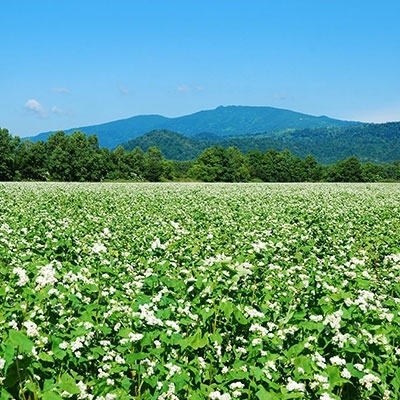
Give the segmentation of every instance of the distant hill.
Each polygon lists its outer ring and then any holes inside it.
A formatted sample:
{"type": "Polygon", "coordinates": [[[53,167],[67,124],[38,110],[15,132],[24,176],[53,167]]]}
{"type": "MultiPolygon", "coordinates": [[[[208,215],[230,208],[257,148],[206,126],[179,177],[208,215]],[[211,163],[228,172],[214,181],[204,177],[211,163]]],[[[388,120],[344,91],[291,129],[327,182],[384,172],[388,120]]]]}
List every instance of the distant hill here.
{"type": "MultiPolygon", "coordinates": [[[[92,126],[81,127],[65,130],[67,134],[79,129],[88,135],[96,134],[99,140],[100,146],[112,149],[118,146],[153,130],[167,130],[177,132],[189,137],[200,137],[204,140],[214,140],[218,137],[227,138],[242,136],[252,136],[257,133],[268,132],[278,132],[290,130],[317,128],[351,126],[356,122],[338,120],[322,116],[314,116],[283,109],[268,107],[236,106],[221,106],[213,110],[207,110],[176,118],[169,118],[158,115],[140,115],[125,119],[92,126]]],[[[54,132],[45,132],[30,138],[31,141],[45,140],[54,132]]]]}
{"type": "MultiPolygon", "coordinates": [[[[243,153],[253,149],[264,151],[271,148],[278,150],[288,149],[295,155],[301,157],[311,154],[321,163],[330,164],[354,155],[364,162],[371,161],[376,163],[389,162],[400,160],[400,122],[380,124],[370,124],[332,119],[325,116],[318,117],[287,110],[268,107],[233,106],[219,107],[213,110],[207,110],[176,118],[169,118],[158,115],[142,115],[98,125],[70,129],[64,132],[68,134],[76,130],[80,130],[88,135],[97,134],[100,146],[112,149],[120,145],[129,150],[139,146],[145,151],[151,146],[158,146],[166,158],[177,160],[195,159],[207,146],[218,145],[225,147],[237,146],[243,153]]],[[[31,141],[45,140],[54,132],[46,132],[30,138],[31,141]]]]}
{"type": "Polygon", "coordinates": [[[381,124],[359,124],[354,126],[292,130],[275,133],[261,133],[257,135],[227,138],[218,138],[212,136],[212,140],[203,140],[207,135],[200,135],[201,139],[195,138],[190,138],[178,133],[165,130],[156,130],[134,139],[123,145],[124,149],[131,150],[138,146],[144,151],[153,146],[159,147],[166,158],[176,160],[184,160],[195,159],[205,148],[216,145],[224,147],[236,146],[244,153],[254,149],[265,151],[272,148],[280,151],[288,149],[295,155],[303,158],[310,153],[320,162],[324,164],[331,164],[354,155],[363,162],[370,161],[376,163],[400,161],[400,122],[381,124]]]}
{"type": "Polygon", "coordinates": [[[191,138],[183,135],[179,133],[166,130],[155,130],[129,141],[123,145],[124,149],[130,151],[138,147],[145,151],[147,151],[150,147],[155,146],[161,150],[164,157],[170,160],[189,160],[194,159],[205,149],[213,145],[213,142],[191,138]]]}

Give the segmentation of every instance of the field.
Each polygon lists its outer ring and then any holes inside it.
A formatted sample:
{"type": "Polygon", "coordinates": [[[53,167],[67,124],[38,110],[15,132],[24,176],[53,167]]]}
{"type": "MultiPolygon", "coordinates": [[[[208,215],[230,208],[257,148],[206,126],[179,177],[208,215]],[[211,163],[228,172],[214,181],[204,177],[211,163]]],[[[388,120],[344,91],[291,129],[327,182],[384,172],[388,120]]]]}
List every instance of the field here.
{"type": "Polygon", "coordinates": [[[0,192],[0,399],[48,400],[73,399],[121,400],[130,399],[321,399],[397,399],[400,388],[400,186],[394,184],[98,184],[2,183],[0,192]]]}

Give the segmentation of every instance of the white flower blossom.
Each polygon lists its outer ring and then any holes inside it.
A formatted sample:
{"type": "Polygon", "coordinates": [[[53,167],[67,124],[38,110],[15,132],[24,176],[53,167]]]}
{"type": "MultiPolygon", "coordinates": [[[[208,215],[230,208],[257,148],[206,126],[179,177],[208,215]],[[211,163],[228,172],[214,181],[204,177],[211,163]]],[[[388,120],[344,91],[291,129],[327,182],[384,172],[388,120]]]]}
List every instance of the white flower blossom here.
{"type": "Polygon", "coordinates": [[[371,390],[374,383],[380,383],[381,381],[382,380],[378,377],[370,373],[365,375],[363,376],[365,377],[360,378],[359,381],[361,385],[365,386],[367,390],[371,390]]]}
{"type": "Polygon", "coordinates": [[[18,267],[14,267],[13,269],[13,273],[18,276],[19,279],[17,283],[16,282],[17,286],[22,287],[26,285],[29,281],[29,277],[27,275],[26,271],[22,268],[18,267]]]}
{"type": "Polygon", "coordinates": [[[37,325],[32,321],[25,321],[24,323],[23,321],[23,326],[26,328],[27,332],[27,336],[31,337],[35,337],[39,335],[39,333],[37,325]]]}
{"type": "Polygon", "coordinates": [[[289,392],[294,391],[298,391],[303,392],[305,391],[305,387],[304,383],[299,383],[295,381],[290,377],[288,379],[288,384],[287,382],[286,388],[289,392]]]}
{"type": "Polygon", "coordinates": [[[56,272],[55,269],[51,263],[41,267],[39,269],[39,273],[35,280],[35,281],[37,285],[35,289],[39,290],[48,285],[53,285],[57,282],[57,278],[55,276],[56,272]]]}

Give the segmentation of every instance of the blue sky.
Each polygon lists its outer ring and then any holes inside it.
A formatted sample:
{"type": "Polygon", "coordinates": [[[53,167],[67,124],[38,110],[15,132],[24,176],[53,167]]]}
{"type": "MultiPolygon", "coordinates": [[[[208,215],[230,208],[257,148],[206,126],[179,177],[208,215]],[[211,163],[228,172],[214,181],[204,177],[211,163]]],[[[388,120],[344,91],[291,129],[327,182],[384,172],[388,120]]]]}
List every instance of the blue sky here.
{"type": "Polygon", "coordinates": [[[223,105],[253,105],[278,107],[315,115],[327,115],[335,118],[379,122],[400,120],[400,0],[92,0],[4,0],[1,5],[0,44],[0,127],[8,129],[13,135],[30,136],[42,132],[97,124],[141,114],[158,114],[175,117],[223,105]]]}

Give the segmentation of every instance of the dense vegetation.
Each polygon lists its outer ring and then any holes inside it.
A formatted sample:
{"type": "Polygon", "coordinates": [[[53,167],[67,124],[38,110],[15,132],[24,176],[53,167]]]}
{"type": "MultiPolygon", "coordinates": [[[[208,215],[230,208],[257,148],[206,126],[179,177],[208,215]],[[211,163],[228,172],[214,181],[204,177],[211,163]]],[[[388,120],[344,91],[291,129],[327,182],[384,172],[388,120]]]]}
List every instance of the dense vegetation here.
{"type": "Polygon", "coordinates": [[[362,124],[355,126],[306,129],[298,130],[287,130],[279,132],[266,132],[252,135],[224,138],[207,133],[191,137],[166,130],[153,131],[139,137],[132,139],[123,145],[124,149],[131,150],[138,146],[145,151],[151,146],[157,146],[167,158],[177,160],[187,160],[196,158],[202,151],[211,146],[236,147],[243,153],[256,149],[263,152],[272,148],[279,151],[288,150],[295,156],[303,158],[311,153],[322,164],[331,164],[355,155],[361,161],[379,163],[400,160],[400,122],[381,124],[362,124]]]}
{"type": "Polygon", "coordinates": [[[113,150],[101,148],[95,135],[87,136],[81,132],[77,131],[70,135],[60,132],[51,135],[47,141],[33,142],[12,137],[6,129],[0,129],[0,180],[80,181],[127,180],[139,181],[192,180],[211,182],[240,182],[253,181],[276,182],[328,181],[341,182],[365,182],[400,179],[400,161],[385,164],[361,163],[358,158],[353,156],[328,166],[324,166],[318,163],[315,157],[308,155],[303,158],[295,156],[288,150],[279,151],[271,149],[265,151],[253,150],[243,153],[235,146],[228,147],[214,146],[206,148],[193,160],[185,161],[169,160],[165,158],[159,148],[150,145],[145,152],[139,146],[128,152],[121,145],[113,150]]]}
{"type": "Polygon", "coordinates": [[[0,184],[0,281],[0,400],[232,400],[236,399],[265,400],[382,400],[397,399],[400,389],[400,235],[400,193],[398,184],[212,184],[198,183],[134,184],[100,183],[96,184],[9,182],[0,184]]]}

